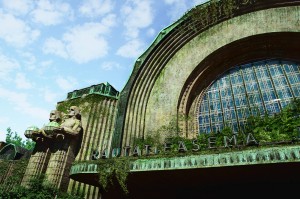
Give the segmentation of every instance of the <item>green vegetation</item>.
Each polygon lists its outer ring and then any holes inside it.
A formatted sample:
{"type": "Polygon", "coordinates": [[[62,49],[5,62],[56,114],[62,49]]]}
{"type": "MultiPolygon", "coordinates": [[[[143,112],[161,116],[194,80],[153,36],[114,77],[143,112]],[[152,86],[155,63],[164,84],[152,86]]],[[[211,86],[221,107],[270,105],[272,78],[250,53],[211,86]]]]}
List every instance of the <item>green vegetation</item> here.
{"type": "Polygon", "coordinates": [[[239,2],[235,0],[225,0],[221,1],[217,0],[211,0],[202,5],[198,6],[185,14],[184,17],[191,19],[191,21],[188,26],[190,29],[195,31],[196,32],[199,27],[199,22],[201,26],[200,28],[203,28],[211,25],[215,23],[219,20],[223,18],[229,18],[233,17],[234,13],[239,7],[239,2]]]}
{"type": "Polygon", "coordinates": [[[250,132],[253,133],[254,137],[262,143],[267,142],[274,142],[290,140],[294,140],[299,138],[300,116],[300,99],[294,99],[291,103],[284,108],[281,112],[273,115],[266,113],[263,116],[259,115],[251,116],[248,118],[246,132],[250,132]]]}
{"type": "MultiPolygon", "coordinates": [[[[108,97],[96,94],[89,94],[91,95],[84,96],[82,97],[69,100],[66,100],[57,104],[57,110],[63,113],[67,113],[69,108],[72,106],[76,106],[79,107],[81,114],[89,114],[90,110],[91,112],[91,107],[93,107],[95,103],[96,104],[102,101],[106,98],[108,98],[108,97]]],[[[97,112],[96,118],[99,118],[100,116],[104,116],[108,114],[108,112],[106,109],[102,108],[101,110],[97,112]]]]}
{"type": "Polygon", "coordinates": [[[43,199],[51,199],[55,198],[60,199],[79,199],[83,198],[83,197],[76,195],[71,195],[60,191],[54,188],[50,184],[48,185],[44,185],[43,182],[44,177],[43,176],[34,179],[30,182],[28,188],[23,187],[19,185],[19,182],[13,184],[17,184],[17,185],[9,187],[5,186],[2,184],[0,186],[0,198],[3,199],[15,199],[19,198],[28,199],[34,199],[38,198],[43,199]]]}
{"type": "MultiPolygon", "coordinates": [[[[175,121],[171,121],[169,125],[164,126],[157,131],[149,133],[149,135],[144,138],[135,138],[132,145],[139,148],[139,150],[145,150],[145,145],[151,145],[151,155],[143,154],[142,158],[157,158],[185,156],[193,154],[204,154],[221,153],[230,151],[239,150],[245,146],[246,136],[250,132],[259,143],[259,146],[248,146],[249,148],[254,147],[263,147],[266,142],[276,145],[279,142],[288,141],[288,144],[293,144],[294,142],[299,141],[299,132],[298,128],[300,125],[300,99],[295,99],[279,113],[272,115],[265,113],[265,115],[253,115],[249,117],[246,123],[246,128],[245,132],[239,132],[236,134],[237,142],[237,147],[224,147],[224,136],[232,137],[233,133],[232,129],[228,126],[224,128],[219,132],[214,132],[210,134],[200,133],[196,139],[189,139],[178,136],[179,129],[175,121]],[[208,150],[208,137],[215,137],[215,150],[208,150]],[[163,148],[166,147],[162,143],[161,135],[165,135],[168,131],[170,136],[165,139],[165,142],[170,144],[170,147],[167,151],[163,148]],[[186,152],[180,153],[179,148],[182,148],[182,142],[186,148],[186,152]],[[193,151],[195,148],[195,142],[199,147],[197,151],[193,151]],[[159,153],[154,153],[154,148],[160,151],[159,153]]],[[[95,162],[101,169],[99,171],[99,182],[103,189],[107,190],[116,180],[124,192],[124,193],[128,193],[126,182],[130,169],[130,162],[139,158],[131,156],[129,157],[124,157],[104,159],[100,159],[95,162]]]]}
{"type": "Polygon", "coordinates": [[[20,184],[26,169],[27,163],[28,165],[28,160],[24,159],[23,160],[11,161],[4,160],[0,160],[0,195],[1,197],[3,193],[6,192],[16,185],[20,184]]]}
{"type": "Polygon", "coordinates": [[[122,157],[122,158],[99,159],[97,163],[98,163],[99,168],[102,168],[99,171],[99,183],[102,189],[106,191],[108,190],[110,186],[114,185],[114,181],[115,183],[116,181],[125,194],[128,194],[127,186],[126,184],[127,178],[129,171],[130,162],[130,158],[126,157],[122,157]]]}
{"type": "Polygon", "coordinates": [[[25,148],[29,150],[32,150],[34,148],[35,144],[36,143],[29,139],[26,139],[25,141],[21,138],[17,132],[13,132],[9,126],[7,129],[6,138],[5,142],[8,144],[15,144],[13,145],[19,146],[25,148]]]}

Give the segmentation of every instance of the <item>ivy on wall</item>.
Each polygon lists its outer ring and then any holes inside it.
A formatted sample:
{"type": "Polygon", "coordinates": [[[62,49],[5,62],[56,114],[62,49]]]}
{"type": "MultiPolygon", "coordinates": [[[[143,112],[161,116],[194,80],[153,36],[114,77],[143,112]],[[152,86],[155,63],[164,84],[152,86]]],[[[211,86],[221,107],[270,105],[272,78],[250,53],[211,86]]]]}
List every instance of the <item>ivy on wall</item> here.
{"type": "Polygon", "coordinates": [[[201,5],[197,6],[193,9],[187,12],[182,18],[191,19],[187,21],[188,25],[187,27],[195,32],[199,29],[205,28],[213,25],[219,21],[224,19],[228,19],[233,17],[236,11],[237,12],[241,7],[246,6],[251,6],[257,2],[259,0],[211,0],[201,5]]]}
{"type": "MultiPolygon", "coordinates": [[[[89,94],[91,95],[83,96],[84,97],[68,100],[66,100],[57,104],[57,110],[63,113],[67,113],[69,108],[72,106],[76,106],[80,108],[81,114],[89,114],[90,111],[93,104],[98,103],[102,101],[108,97],[96,94],[89,94]]],[[[107,110],[105,109],[101,109],[101,111],[97,112],[97,116],[99,117],[100,116],[108,115],[107,110]]]]}
{"type": "Polygon", "coordinates": [[[105,159],[100,159],[89,163],[98,164],[99,172],[99,183],[103,190],[108,190],[110,186],[114,185],[116,181],[126,195],[129,192],[127,188],[127,179],[130,169],[130,162],[141,157],[144,159],[151,158],[151,159],[155,158],[176,157],[192,155],[211,154],[242,150],[246,144],[246,135],[251,133],[259,144],[255,146],[246,146],[249,148],[264,147],[272,145],[285,144],[294,144],[299,142],[300,138],[300,99],[294,99],[289,105],[284,108],[281,112],[274,115],[253,115],[248,118],[246,131],[236,133],[237,144],[236,146],[226,147],[224,145],[224,136],[231,137],[233,136],[233,132],[231,128],[227,126],[219,132],[214,132],[209,134],[201,133],[194,139],[189,139],[178,136],[178,128],[176,122],[172,122],[168,125],[163,127],[155,132],[148,133],[144,138],[135,138],[131,150],[138,148],[140,155],[127,157],[120,157],[105,159]],[[166,146],[162,141],[162,132],[170,132],[170,136],[165,138],[164,142],[170,144],[168,149],[166,150],[166,146]],[[208,140],[211,136],[215,138],[213,150],[209,149],[208,140]],[[145,150],[145,145],[150,145],[152,149],[150,154],[146,154],[141,150],[145,150]],[[181,151],[179,149],[183,147],[182,142],[184,145],[185,149],[181,151]],[[198,146],[197,151],[195,151],[195,142],[198,146]],[[154,152],[153,148],[156,148],[156,153],[154,152]]]}
{"type": "Polygon", "coordinates": [[[247,125],[246,132],[250,132],[254,134],[255,138],[262,143],[267,142],[275,142],[289,140],[294,140],[300,138],[300,99],[293,99],[291,103],[284,108],[281,112],[273,115],[266,113],[262,116],[258,114],[259,115],[254,115],[249,117],[247,121],[247,125]]]}
{"type": "Polygon", "coordinates": [[[12,161],[4,160],[0,160],[0,194],[1,196],[1,191],[7,191],[9,190],[16,185],[20,184],[24,175],[28,162],[27,158],[22,160],[16,160],[12,161]]]}
{"type": "Polygon", "coordinates": [[[114,185],[114,182],[117,182],[120,187],[125,194],[128,194],[127,184],[126,184],[128,173],[129,175],[130,167],[130,161],[131,159],[127,157],[123,157],[119,158],[99,159],[97,163],[100,169],[99,172],[99,183],[101,188],[106,191],[110,188],[109,187],[114,185]]]}

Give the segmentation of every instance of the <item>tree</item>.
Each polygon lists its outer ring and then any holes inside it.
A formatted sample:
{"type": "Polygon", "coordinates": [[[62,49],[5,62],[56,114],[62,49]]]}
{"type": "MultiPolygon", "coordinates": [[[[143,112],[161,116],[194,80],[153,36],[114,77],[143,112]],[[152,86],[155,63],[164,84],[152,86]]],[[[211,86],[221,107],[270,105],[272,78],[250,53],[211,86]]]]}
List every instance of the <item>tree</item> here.
{"type": "Polygon", "coordinates": [[[17,132],[13,132],[10,127],[7,128],[6,139],[6,143],[11,144],[25,148],[29,150],[33,149],[35,145],[35,142],[31,141],[30,139],[26,139],[25,141],[21,138],[17,132]]]}

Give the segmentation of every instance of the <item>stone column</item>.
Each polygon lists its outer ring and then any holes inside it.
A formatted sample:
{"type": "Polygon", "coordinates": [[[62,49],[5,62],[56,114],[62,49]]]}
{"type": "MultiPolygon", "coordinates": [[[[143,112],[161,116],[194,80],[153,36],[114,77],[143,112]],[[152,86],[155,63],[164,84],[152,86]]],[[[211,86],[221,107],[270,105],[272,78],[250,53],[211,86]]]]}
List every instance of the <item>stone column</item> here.
{"type": "Polygon", "coordinates": [[[50,152],[49,145],[51,145],[49,141],[41,140],[39,141],[37,141],[36,144],[35,148],[31,156],[24,175],[21,185],[26,187],[28,186],[31,179],[37,177],[46,172],[46,168],[47,168],[50,156],[50,152]]]}
{"type": "Polygon", "coordinates": [[[54,139],[53,135],[54,129],[58,129],[59,125],[59,123],[61,120],[61,114],[60,112],[56,110],[52,110],[50,113],[49,117],[49,121],[50,121],[47,125],[40,129],[35,126],[28,127],[24,134],[27,138],[31,139],[36,142],[36,144],[33,152],[31,156],[24,175],[21,185],[25,186],[26,187],[28,186],[31,179],[38,177],[42,174],[45,174],[47,168],[51,153],[50,148],[54,143],[54,139]]]}
{"type": "Polygon", "coordinates": [[[77,145],[78,139],[75,139],[69,136],[67,136],[62,140],[58,140],[50,147],[51,153],[48,166],[46,172],[46,177],[45,184],[49,183],[50,184],[56,188],[61,190],[62,191],[67,191],[69,180],[70,180],[69,175],[72,164],[75,159],[77,151],[77,145]]]}
{"type": "Polygon", "coordinates": [[[54,143],[50,146],[51,154],[48,166],[46,172],[46,179],[44,183],[48,183],[58,189],[62,191],[67,191],[69,180],[69,175],[72,164],[79,150],[81,143],[83,132],[81,121],[81,115],[78,107],[74,106],[71,106],[68,113],[66,117],[58,129],[54,130],[55,137],[53,140],[54,143]]]}

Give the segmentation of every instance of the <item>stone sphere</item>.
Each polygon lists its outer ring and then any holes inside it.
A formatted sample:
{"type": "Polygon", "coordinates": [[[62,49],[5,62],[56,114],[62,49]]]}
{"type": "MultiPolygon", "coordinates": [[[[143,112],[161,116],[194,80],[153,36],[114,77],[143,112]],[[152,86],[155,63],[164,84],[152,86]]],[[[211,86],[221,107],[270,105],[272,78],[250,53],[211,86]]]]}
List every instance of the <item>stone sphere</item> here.
{"type": "Polygon", "coordinates": [[[59,128],[60,125],[56,122],[55,121],[51,121],[53,122],[49,122],[46,126],[43,127],[45,128],[43,128],[46,134],[49,135],[53,135],[55,130],[59,128]]]}
{"type": "Polygon", "coordinates": [[[32,138],[33,136],[33,132],[38,132],[39,130],[39,128],[35,126],[31,126],[26,129],[24,134],[26,138],[32,138]]]}

